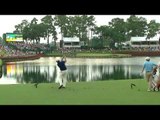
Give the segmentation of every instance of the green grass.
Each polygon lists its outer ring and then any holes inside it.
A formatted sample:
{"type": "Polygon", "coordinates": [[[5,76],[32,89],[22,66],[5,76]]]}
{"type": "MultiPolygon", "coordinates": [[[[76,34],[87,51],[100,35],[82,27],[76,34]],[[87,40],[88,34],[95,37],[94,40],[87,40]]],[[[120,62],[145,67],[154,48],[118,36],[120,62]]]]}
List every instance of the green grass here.
{"type": "Polygon", "coordinates": [[[84,82],[69,82],[67,83],[67,87],[64,89],[58,89],[59,85],[60,84],[54,83],[43,83],[38,85],[38,88],[35,88],[33,84],[22,84],[4,85],[0,85],[0,105],[160,105],[160,92],[147,92],[147,84],[145,80],[141,79],[139,80],[114,80],[106,81],[84,82]],[[130,87],[131,82],[137,85],[132,90],[130,87]]]}
{"type": "Polygon", "coordinates": [[[78,53],[77,52],[76,57],[128,57],[131,55],[127,54],[116,54],[106,53],[108,54],[104,53],[78,53]]]}
{"type": "MultiPolygon", "coordinates": [[[[79,52],[75,54],[75,56],[72,54],[73,55],[72,58],[73,56],[76,57],[82,57],[89,58],[87,57],[95,58],[93,57],[107,58],[114,58],[127,57],[131,57],[131,55],[129,54],[117,54],[107,53],[109,52],[105,53],[101,53],[97,52],[99,53],[85,52],[79,52]]],[[[52,56],[56,57],[57,56],[62,56],[62,54],[60,53],[50,53],[48,54],[44,54],[47,56],[52,56]]],[[[64,54],[69,57],[71,55],[69,54],[64,54]]]]}

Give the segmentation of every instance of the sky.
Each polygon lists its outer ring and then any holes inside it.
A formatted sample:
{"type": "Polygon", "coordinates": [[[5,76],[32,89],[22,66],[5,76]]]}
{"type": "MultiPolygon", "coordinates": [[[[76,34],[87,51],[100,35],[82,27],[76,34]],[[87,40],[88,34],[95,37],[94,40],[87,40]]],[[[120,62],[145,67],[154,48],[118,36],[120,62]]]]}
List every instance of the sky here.
{"type": "MultiPolygon", "coordinates": [[[[23,21],[21,20],[27,20],[29,23],[34,17],[38,19],[38,22],[40,22],[43,17],[47,15],[0,15],[0,35],[2,38],[3,33],[11,32],[12,33],[15,29],[15,25],[19,24],[23,21]]],[[[125,20],[131,16],[129,15],[94,15],[95,17],[96,24],[97,26],[106,25],[114,18],[123,18],[125,20]]],[[[160,23],[160,15],[137,15],[135,16],[142,17],[143,17],[147,19],[147,23],[148,22],[151,20],[156,20],[156,22],[160,23]]],[[[60,37],[58,34],[58,38],[60,37]]]]}

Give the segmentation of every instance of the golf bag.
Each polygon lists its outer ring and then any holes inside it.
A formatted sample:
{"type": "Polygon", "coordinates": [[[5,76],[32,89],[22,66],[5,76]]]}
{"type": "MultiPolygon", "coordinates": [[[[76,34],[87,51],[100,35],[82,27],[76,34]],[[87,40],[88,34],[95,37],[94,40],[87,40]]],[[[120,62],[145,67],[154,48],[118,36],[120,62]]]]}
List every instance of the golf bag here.
{"type": "Polygon", "coordinates": [[[152,87],[154,91],[159,91],[160,83],[160,77],[156,74],[157,72],[157,68],[158,67],[154,68],[152,74],[152,78],[151,83],[152,81],[151,85],[152,83],[152,87]]]}

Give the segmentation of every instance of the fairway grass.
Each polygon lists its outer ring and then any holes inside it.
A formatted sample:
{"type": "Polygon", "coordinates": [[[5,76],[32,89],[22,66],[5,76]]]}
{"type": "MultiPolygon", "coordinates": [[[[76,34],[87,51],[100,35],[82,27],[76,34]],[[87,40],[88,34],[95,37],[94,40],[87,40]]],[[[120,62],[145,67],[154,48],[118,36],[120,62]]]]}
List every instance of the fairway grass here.
{"type": "Polygon", "coordinates": [[[35,88],[34,84],[22,84],[4,85],[0,85],[0,105],[160,105],[160,92],[147,92],[147,82],[143,79],[138,79],[134,80],[113,80],[103,81],[81,82],[69,82],[67,83],[67,87],[64,89],[58,89],[59,85],[60,84],[54,83],[42,83],[38,85],[38,88],[35,88]],[[136,86],[131,89],[130,85],[132,84],[130,83],[134,83],[136,86]]]}
{"type": "Polygon", "coordinates": [[[78,53],[77,52],[76,57],[84,57],[88,58],[89,57],[94,57],[92,58],[96,57],[97,59],[97,57],[102,58],[116,58],[127,57],[131,57],[131,55],[127,54],[119,54],[105,53],[78,53]]]}

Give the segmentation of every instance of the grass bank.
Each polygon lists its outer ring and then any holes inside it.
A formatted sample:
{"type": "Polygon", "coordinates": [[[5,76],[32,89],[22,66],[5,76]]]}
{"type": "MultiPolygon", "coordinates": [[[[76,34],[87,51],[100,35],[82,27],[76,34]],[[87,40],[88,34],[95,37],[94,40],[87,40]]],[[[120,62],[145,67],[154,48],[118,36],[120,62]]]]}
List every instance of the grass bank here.
{"type": "MultiPolygon", "coordinates": [[[[127,57],[131,57],[131,55],[129,54],[120,54],[116,53],[118,54],[114,53],[115,54],[109,53],[97,53],[83,52],[79,52],[75,53],[65,53],[66,56],[68,57],[83,58],[118,58],[127,57]]],[[[51,53],[49,54],[45,54],[46,57],[51,56],[58,57],[56,56],[61,56],[64,54],[59,53],[60,54],[56,53],[51,53]]]]}
{"type": "Polygon", "coordinates": [[[137,80],[114,80],[106,81],[84,82],[72,82],[68,83],[66,88],[64,89],[58,89],[59,84],[55,83],[43,83],[38,85],[38,88],[35,88],[33,84],[24,84],[4,85],[0,85],[0,105],[160,105],[160,92],[147,92],[147,84],[145,80],[141,79],[137,80]],[[130,87],[131,82],[137,85],[132,90],[130,87]]]}
{"type": "Polygon", "coordinates": [[[96,57],[102,58],[100,57],[105,58],[116,58],[127,57],[131,57],[131,55],[127,54],[118,54],[104,53],[78,53],[77,52],[76,57],[86,57],[84,58],[92,57],[90,58],[94,57],[98,58],[96,57]]]}

